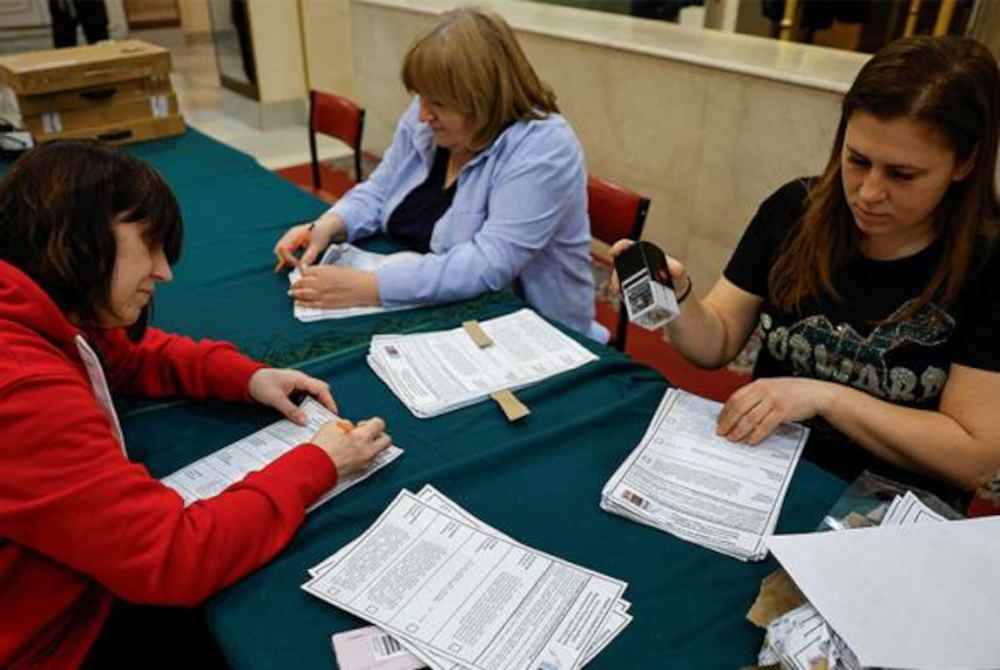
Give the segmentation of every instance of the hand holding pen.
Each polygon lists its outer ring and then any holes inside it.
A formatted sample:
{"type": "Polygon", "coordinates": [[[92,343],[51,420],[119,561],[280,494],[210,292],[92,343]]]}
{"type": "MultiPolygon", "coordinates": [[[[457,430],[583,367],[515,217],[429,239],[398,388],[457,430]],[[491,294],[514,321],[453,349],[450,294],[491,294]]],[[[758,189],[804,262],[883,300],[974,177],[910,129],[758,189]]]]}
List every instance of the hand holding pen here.
{"type": "Polygon", "coordinates": [[[286,267],[294,267],[299,265],[301,261],[295,255],[298,250],[309,245],[314,225],[313,223],[303,223],[292,227],[280,238],[274,249],[274,253],[278,258],[273,272],[278,272],[286,267]]]}
{"type": "Polygon", "coordinates": [[[343,419],[325,424],[312,438],[311,442],[325,451],[334,463],[340,476],[348,475],[361,470],[368,466],[377,454],[391,444],[391,436],[385,433],[385,422],[380,418],[374,417],[355,424],[343,419]]]}
{"type": "Polygon", "coordinates": [[[342,241],[346,239],[346,226],[339,216],[331,212],[328,212],[314,222],[295,225],[288,229],[275,246],[273,251],[277,259],[275,273],[286,267],[309,266],[316,262],[332,241],[342,241]],[[301,249],[303,250],[301,258],[295,255],[301,249]]]}

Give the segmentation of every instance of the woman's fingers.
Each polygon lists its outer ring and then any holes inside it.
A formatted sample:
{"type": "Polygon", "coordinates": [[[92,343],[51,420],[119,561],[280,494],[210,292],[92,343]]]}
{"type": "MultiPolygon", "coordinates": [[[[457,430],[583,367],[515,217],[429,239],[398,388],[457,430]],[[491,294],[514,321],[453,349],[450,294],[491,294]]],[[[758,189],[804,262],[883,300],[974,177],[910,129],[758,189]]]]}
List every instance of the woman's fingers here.
{"type": "Polygon", "coordinates": [[[609,249],[609,254],[613,260],[615,258],[619,255],[626,249],[633,245],[635,242],[629,239],[622,239],[614,243],[609,249]]]}
{"type": "Polygon", "coordinates": [[[729,432],[723,436],[734,442],[744,442],[757,430],[761,423],[771,413],[771,408],[765,402],[758,402],[738,419],[729,432]]]}

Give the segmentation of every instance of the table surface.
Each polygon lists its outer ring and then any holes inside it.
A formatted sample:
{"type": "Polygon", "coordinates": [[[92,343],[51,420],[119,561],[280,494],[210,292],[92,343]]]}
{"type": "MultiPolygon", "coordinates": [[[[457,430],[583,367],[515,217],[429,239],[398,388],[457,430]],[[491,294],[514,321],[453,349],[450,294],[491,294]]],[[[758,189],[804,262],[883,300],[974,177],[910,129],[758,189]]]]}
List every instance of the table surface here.
{"type": "MultiPolygon", "coordinates": [[[[763,634],[744,619],[763,577],[777,567],[774,561],[743,563],[600,510],[600,488],[640,440],[668,384],[661,375],[615,351],[571,334],[600,357],[598,361],[518,392],[532,415],[509,425],[493,403],[483,403],[428,420],[414,418],[366,365],[367,342],[374,333],[423,331],[454,327],[469,318],[490,318],[524,306],[508,291],[466,302],[368,317],[303,324],[292,319],[285,276],[273,274],[271,247],[291,222],[315,218],[326,205],[260,167],[249,157],[189,129],[185,136],[130,147],[128,151],[153,163],[166,177],[180,200],[186,226],[184,252],[173,282],[158,291],[153,323],[170,331],[233,341],[250,354],[276,365],[293,365],[330,382],[344,416],[355,419],[376,415],[384,417],[395,442],[406,451],[398,461],[311,514],[293,541],[273,562],[212,598],[205,606],[211,627],[233,668],[328,668],[334,665],[330,634],[361,626],[364,622],[303,592],[306,570],[361,534],[403,487],[415,491],[429,482],[482,520],[530,546],[628,582],[634,621],[591,665],[596,668],[734,668],[754,662],[763,634]]],[[[122,423],[133,459],[144,462],[154,476],[163,476],[279,418],[260,407],[182,401],[122,403],[122,423]]],[[[812,531],[845,487],[844,482],[803,461],[792,481],[778,527],[780,533],[812,531]]],[[[373,249],[390,249],[385,240],[377,240],[373,249]]]]}

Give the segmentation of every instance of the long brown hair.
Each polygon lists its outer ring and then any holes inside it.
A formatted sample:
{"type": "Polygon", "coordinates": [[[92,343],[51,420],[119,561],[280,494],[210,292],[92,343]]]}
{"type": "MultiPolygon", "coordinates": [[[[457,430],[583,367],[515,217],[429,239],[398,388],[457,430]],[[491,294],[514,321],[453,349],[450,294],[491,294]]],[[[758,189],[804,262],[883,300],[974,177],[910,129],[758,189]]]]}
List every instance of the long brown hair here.
{"type": "Polygon", "coordinates": [[[540,80],[521,48],[510,26],[499,16],[491,12],[470,8],[461,8],[444,13],[438,23],[411,46],[404,59],[401,72],[402,81],[408,91],[438,101],[447,108],[472,119],[474,126],[471,149],[477,152],[489,146],[504,129],[515,121],[545,118],[548,113],[559,113],[555,94],[549,86],[540,80]]]}
{"type": "MultiPolygon", "coordinates": [[[[179,259],[183,232],[181,214],[173,193],[159,174],[146,163],[104,145],[87,141],[57,141],[37,147],[22,157],[0,183],[0,259],[12,264],[34,280],[64,312],[87,326],[97,326],[99,314],[110,310],[110,292],[117,251],[112,224],[117,221],[144,222],[146,241],[151,247],[162,247],[171,266],[179,259]]],[[[136,325],[128,330],[131,338],[140,339],[149,315],[145,309],[136,325]]]]}
{"type": "Polygon", "coordinates": [[[937,132],[951,146],[958,164],[974,158],[972,170],[964,179],[952,182],[933,216],[933,233],[943,246],[940,260],[924,290],[901,318],[906,318],[933,300],[947,306],[955,301],[971,270],[979,242],[997,237],[1000,210],[995,183],[1000,105],[1000,79],[995,58],[983,45],[969,38],[920,36],[897,40],[883,48],[864,66],[844,98],[839,126],[827,166],[822,176],[810,188],[806,210],[801,221],[780,252],[770,272],[770,301],[784,309],[797,309],[805,298],[825,295],[840,300],[831,278],[835,271],[859,253],[861,238],[854,223],[841,182],[841,158],[848,121],[859,110],[883,120],[907,118],[922,122],[937,132]]]}

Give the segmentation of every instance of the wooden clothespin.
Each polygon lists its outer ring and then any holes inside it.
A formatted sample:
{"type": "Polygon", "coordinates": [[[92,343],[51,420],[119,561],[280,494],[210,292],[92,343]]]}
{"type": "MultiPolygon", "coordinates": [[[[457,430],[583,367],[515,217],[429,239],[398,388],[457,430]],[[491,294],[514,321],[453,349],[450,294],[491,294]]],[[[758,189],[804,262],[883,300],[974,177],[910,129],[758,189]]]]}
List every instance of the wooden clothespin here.
{"type": "Polygon", "coordinates": [[[478,321],[474,320],[462,322],[463,328],[479,348],[486,348],[493,345],[492,339],[485,333],[478,321]]]}
{"type": "Polygon", "coordinates": [[[530,414],[530,410],[508,389],[490,393],[491,398],[498,404],[509,422],[514,422],[530,414]]]}

